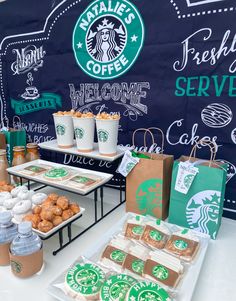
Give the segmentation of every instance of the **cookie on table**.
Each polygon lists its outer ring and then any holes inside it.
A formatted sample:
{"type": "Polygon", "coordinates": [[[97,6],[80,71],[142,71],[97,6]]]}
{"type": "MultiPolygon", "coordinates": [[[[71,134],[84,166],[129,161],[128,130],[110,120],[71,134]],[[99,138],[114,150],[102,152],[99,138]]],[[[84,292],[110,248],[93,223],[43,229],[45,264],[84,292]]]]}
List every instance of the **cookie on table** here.
{"type": "Polygon", "coordinates": [[[165,245],[171,234],[170,230],[169,229],[165,224],[164,222],[159,219],[155,221],[148,221],[146,224],[145,228],[141,237],[141,240],[150,246],[159,249],[163,249],[165,245]]]}
{"type": "Polygon", "coordinates": [[[102,264],[108,267],[114,268],[119,271],[121,271],[124,262],[131,243],[127,240],[123,238],[119,237],[112,239],[109,244],[105,247],[105,249],[102,254],[100,261],[102,264]]]}
{"type": "Polygon", "coordinates": [[[186,229],[173,233],[171,237],[166,244],[165,249],[167,251],[170,253],[180,257],[184,259],[185,260],[189,261],[193,260],[197,253],[199,249],[200,244],[199,239],[196,235],[194,235],[192,231],[187,229],[186,229]]]}
{"type": "Polygon", "coordinates": [[[159,283],[172,288],[175,288],[178,284],[181,278],[184,271],[184,267],[179,259],[169,254],[162,251],[158,251],[154,252],[150,252],[149,257],[146,261],[144,267],[143,276],[148,279],[158,281],[159,283]]]}
{"type": "Polygon", "coordinates": [[[130,238],[128,239],[132,239],[139,240],[140,239],[142,234],[143,234],[144,228],[144,222],[143,224],[144,217],[140,216],[137,215],[137,216],[131,218],[127,220],[127,222],[125,228],[125,237],[130,238]]]}
{"type": "Polygon", "coordinates": [[[145,247],[137,244],[137,245],[130,247],[129,251],[127,255],[123,264],[123,269],[125,272],[134,276],[142,276],[146,260],[147,260],[149,254],[149,250],[145,247]]]}
{"type": "Polygon", "coordinates": [[[106,279],[105,272],[98,266],[93,264],[87,263],[78,263],[69,270],[66,275],[65,280],[65,289],[68,295],[73,298],[77,300],[84,300],[82,301],[91,300],[99,300],[100,291],[106,279]]]}
{"type": "Polygon", "coordinates": [[[109,277],[105,282],[102,287],[100,294],[100,301],[109,301],[113,300],[120,301],[125,301],[127,296],[128,292],[133,285],[137,283],[136,279],[130,276],[123,274],[117,274],[109,277]]]}

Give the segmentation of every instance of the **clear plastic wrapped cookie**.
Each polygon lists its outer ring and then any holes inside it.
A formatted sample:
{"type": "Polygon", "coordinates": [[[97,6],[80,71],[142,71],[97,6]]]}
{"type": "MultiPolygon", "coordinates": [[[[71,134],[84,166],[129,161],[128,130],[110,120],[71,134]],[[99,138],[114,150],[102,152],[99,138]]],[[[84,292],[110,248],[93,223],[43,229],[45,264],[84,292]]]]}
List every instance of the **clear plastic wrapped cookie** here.
{"type": "Polygon", "coordinates": [[[198,252],[200,246],[200,242],[199,239],[191,230],[187,229],[184,229],[173,233],[171,237],[166,244],[165,249],[166,251],[187,261],[192,261],[198,252]]]}

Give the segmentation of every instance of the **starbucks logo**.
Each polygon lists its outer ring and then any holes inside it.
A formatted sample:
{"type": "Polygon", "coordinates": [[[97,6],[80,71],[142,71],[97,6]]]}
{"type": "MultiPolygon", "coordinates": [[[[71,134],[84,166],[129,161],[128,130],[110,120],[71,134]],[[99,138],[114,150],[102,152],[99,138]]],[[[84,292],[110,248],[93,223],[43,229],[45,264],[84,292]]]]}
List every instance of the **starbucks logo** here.
{"type": "Polygon", "coordinates": [[[134,228],[133,226],[132,233],[135,235],[142,235],[144,230],[145,229],[141,226],[135,226],[134,228]]]}
{"type": "Polygon", "coordinates": [[[157,279],[164,280],[168,279],[169,275],[169,273],[167,269],[163,266],[162,265],[158,265],[154,267],[152,273],[153,271],[153,274],[157,279]]]}
{"type": "Polygon", "coordinates": [[[22,271],[22,264],[19,262],[11,260],[11,267],[14,272],[18,274],[19,273],[22,271]]]}
{"type": "Polygon", "coordinates": [[[107,131],[103,130],[99,130],[98,133],[98,138],[100,142],[106,142],[108,140],[109,134],[107,131]]]}
{"type": "Polygon", "coordinates": [[[98,281],[98,276],[96,272],[92,269],[86,269],[79,271],[77,274],[77,282],[84,286],[91,286],[95,285],[98,281]]]}
{"type": "Polygon", "coordinates": [[[75,137],[78,139],[82,139],[84,136],[84,130],[81,128],[75,128],[75,137]]]}
{"type": "Polygon", "coordinates": [[[56,131],[57,135],[61,136],[65,135],[66,129],[64,125],[58,124],[56,126],[56,131]]]}
{"type": "Polygon", "coordinates": [[[110,293],[112,300],[116,300],[121,301],[125,300],[126,295],[129,289],[130,289],[130,285],[128,283],[122,282],[117,282],[119,283],[115,283],[111,288],[110,293]]]}
{"type": "Polygon", "coordinates": [[[188,202],[186,208],[186,216],[189,227],[198,231],[208,234],[212,234],[214,239],[216,235],[215,230],[218,223],[220,207],[221,197],[221,192],[213,190],[206,190],[198,193],[193,196],[188,202]]]}
{"type": "Polygon", "coordinates": [[[126,170],[127,174],[131,172],[131,171],[135,166],[136,164],[132,162],[128,163],[126,166],[126,170]]]}
{"type": "Polygon", "coordinates": [[[163,237],[161,233],[159,231],[155,230],[151,230],[149,234],[150,238],[155,241],[161,241],[163,237]]]}
{"type": "Polygon", "coordinates": [[[97,0],[92,3],[82,14],[78,20],[74,29],[73,38],[73,47],[76,60],[81,69],[90,76],[101,79],[110,79],[118,77],[125,73],[134,63],[139,55],[143,45],[144,39],[144,25],[140,13],[132,3],[127,0],[114,1],[106,0],[97,0]]]}
{"type": "Polygon", "coordinates": [[[184,180],[184,184],[186,188],[190,188],[191,185],[194,178],[194,175],[188,175],[186,176],[185,176],[184,180]]]}
{"type": "Polygon", "coordinates": [[[175,248],[182,251],[187,249],[188,247],[188,243],[182,240],[177,240],[173,242],[175,243],[174,244],[175,248]]]}
{"type": "Polygon", "coordinates": [[[160,179],[149,179],[140,184],[136,192],[136,202],[141,213],[141,214],[146,215],[154,215],[154,210],[157,208],[161,208],[162,206],[162,180],[160,179]]]}
{"type": "Polygon", "coordinates": [[[145,265],[144,261],[140,260],[136,260],[132,263],[132,267],[133,271],[137,273],[138,274],[142,274],[144,269],[144,263],[145,265]]]}
{"type": "Polygon", "coordinates": [[[126,254],[123,252],[119,250],[116,250],[112,252],[110,256],[110,258],[114,261],[119,263],[123,263],[124,259],[125,261],[126,254]]]}

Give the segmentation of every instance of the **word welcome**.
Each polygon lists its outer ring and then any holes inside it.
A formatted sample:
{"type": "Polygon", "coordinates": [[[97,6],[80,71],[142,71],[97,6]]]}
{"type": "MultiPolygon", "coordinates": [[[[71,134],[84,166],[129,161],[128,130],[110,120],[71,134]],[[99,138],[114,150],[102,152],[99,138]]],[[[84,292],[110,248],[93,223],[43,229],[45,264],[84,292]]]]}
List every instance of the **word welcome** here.
{"type": "Polygon", "coordinates": [[[70,92],[70,97],[73,104],[73,108],[81,107],[92,102],[112,101],[123,104],[129,103],[130,106],[136,108],[142,112],[146,114],[147,112],[147,106],[142,103],[142,99],[146,99],[147,95],[147,91],[145,90],[150,90],[150,82],[145,82],[131,83],[129,84],[124,82],[122,83],[106,83],[101,86],[97,83],[83,83],[79,85],[79,89],[76,89],[74,84],[69,84],[70,92]]]}

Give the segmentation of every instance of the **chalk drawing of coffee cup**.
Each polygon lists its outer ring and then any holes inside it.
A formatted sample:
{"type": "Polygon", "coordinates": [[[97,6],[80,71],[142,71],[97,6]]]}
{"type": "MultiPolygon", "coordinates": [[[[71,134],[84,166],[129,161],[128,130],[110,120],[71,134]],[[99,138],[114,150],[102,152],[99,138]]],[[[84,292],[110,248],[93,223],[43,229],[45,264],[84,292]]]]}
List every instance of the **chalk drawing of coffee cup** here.
{"type": "Polygon", "coordinates": [[[231,110],[227,105],[218,103],[212,103],[202,110],[201,114],[201,118],[204,124],[209,127],[214,128],[221,128],[226,126],[232,121],[233,115],[233,114],[231,110]]]}

